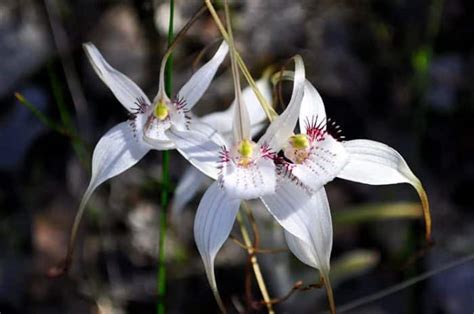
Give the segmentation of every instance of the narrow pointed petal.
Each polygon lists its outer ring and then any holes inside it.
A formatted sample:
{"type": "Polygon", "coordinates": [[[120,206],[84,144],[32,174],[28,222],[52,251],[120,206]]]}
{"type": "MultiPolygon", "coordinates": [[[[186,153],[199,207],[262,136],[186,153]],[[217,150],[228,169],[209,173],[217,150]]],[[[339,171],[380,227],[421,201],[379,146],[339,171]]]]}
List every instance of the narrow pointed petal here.
{"type": "MultiPolygon", "coordinates": [[[[257,99],[253,91],[250,87],[246,87],[242,92],[242,98],[245,104],[246,103],[250,118],[250,123],[252,128],[251,132],[252,136],[259,132],[263,128],[266,117],[265,113],[257,99]]],[[[202,121],[210,125],[223,135],[228,136],[232,129],[232,121],[234,112],[235,100],[227,110],[209,114],[201,118],[202,121]]],[[[272,95],[271,85],[267,78],[263,78],[255,83],[268,103],[271,103],[272,95]]]]}
{"type": "Polygon", "coordinates": [[[194,166],[208,176],[216,180],[218,176],[218,170],[217,168],[219,160],[219,153],[222,147],[205,134],[200,133],[195,130],[182,131],[172,127],[165,133],[175,144],[177,149],[182,155],[185,158],[194,166]]]}
{"type": "Polygon", "coordinates": [[[250,117],[247,108],[246,104],[241,98],[240,105],[236,105],[234,108],[234,115],[232,124],[233,134],[233,142],[238,143],[245,139],[250,139],[250,134],[251,130],[250,123],[250,117]]]}
{"type": "Polygon", "coordinates": [[[222,174],[219,178],[222,186],[230,196],[246,200],[258,198],[263,195],[271,194],[275,192],[276,182],[276,169],[273,160],[261,158],[255,164],[247,167],[242,167],[238,166],[231,160],[222,164],[222,174]]]}
{"type": "MultiPolygon", "coordinates": [[[[304,95],[300,109],[299,120],[300,133],[305,133],[308,126],[313,122],[318,123],[316,124],[322,123],[322,125],[325,125],[326,119],[326,114],[324,104],[322,99],[320,95],[314,86],[307,80],[305,80],[304,95]]],[[[326,126],[322,129],[325,130],[326,126]]]]}
{"type": "Polygon", "coordinates": [[[178,217],[182,213],[183,209],[190,200],[192,200],[197,193],[204,185],[208,179],[202,172],[193,166],[188,166],[184,173],[181,177],[178,183],[174,192],[173,201],[171,212],[173,217],[178,217]]]}
{"type": "Polygon", "coordinates": [[[311,196],[302,187],[298,186],[293,182],[285,178],[281,178],[282,181],[278,182],[275,193],[261,197],[261,200],[272,215],[286,231],[309,245],[311,244],[311,238],[307,224],[308,220],[306,207],[311,202],[311,196]]]}
{"type": "Polygon", "coordinates": [[[285,111],[272,122],[265,133],[260,139],[258,143],[262,145],[267,144],[272,151],[277,152],[284,146],[294,130],[299,114],[302,100],[304,95],[305,73],[304,64],[302,58],[298,55],[294,57],[295,65],[293,88],[291,99],[285,111]]]}
{"type": "Polygon", "coordinates": [[[323,272],[329,272],[330,264],[330,257],[332,248],[333,234],[330,209],[325,190],[326,189],[322,188],[310,197],[311,198],[307,205],[302,207],[307,220],[306,225],[301,227],[307,227],[310,235],[311,242],[307,243],[296,237],[285,230],[285,237],[288,245],[293,254],[304,263],[323,272]]]}
{"type": "Polygon", "coordinates": [[[122,122],[111,129],[100,139],[93,152],[92,167],[92,174],[90,182],[81,202],[81,208],[85,205],[95,189],[101,184],[107,180],[125,171],[137,163],[150,150],[150,146],[135,137],[133,132],[128,122],[122,122]]]}
{"type": "Polygon", "coordinates": [[[137,108],[138,102],[141,99],[145,101],[148,105],[150,103],[149,99],[143,92],[132,80],[109,65],[100,53],[98,49],[91,43],[87,43],[83,45],[87,56],[96,73],[109,88],[118,100],[128,111],[132,112],[137,108]]]}
{"type": "Polygon", "coordinates": [[[323,140],[317,142],[316,146],[312,147],[308,157],[302,164],[295,164],[292,170],[292,174],[298,178],[304,185],[315,191],[319,190],[323,186],[334,179],[344,167],[347,163],[349,159],[349,155],[346,151],[343,145],[328,134],[326,134],[323,140]]]}
{"type": "Polygon", "coordinates": [[[209,86],[217,71],[220,65],[223,61],[228,52],[228,47],[224,40],[211,60],[204,65],[197,71],[192,76],[186,84],[182,87],[178,93],[178,98],[182,98],[185,102],[185,109],[190,111],[202,96],[209,86]]]}
{"type": "Polygon", "coordinates": [[[214,261],[217,254],[230,233],[240,205],[240,200],[236,199],[230,199],[218,185],[215,181],[205,193],[198,207],[194,224],[194,235],[197,247],[203,260],[207,276],[213,292],[222,310],[223,306],[218,292],[214,270],[214,261]]]}
{"type": "Polygon", "coordinates": [[[357,182],[374,185],[381,185],[403,183],[409,183],[415,188],[419,195],[423,206],[426,231],[426,237],[429,242],[431,241],[431,217],[427,195],[419,179],[414,175],[401,155],[394,149],[382,143],[368,140],[352,140],[344,143],[344,146],[350,155],[350,161],[337,176],[341,178],[357,182]]]}

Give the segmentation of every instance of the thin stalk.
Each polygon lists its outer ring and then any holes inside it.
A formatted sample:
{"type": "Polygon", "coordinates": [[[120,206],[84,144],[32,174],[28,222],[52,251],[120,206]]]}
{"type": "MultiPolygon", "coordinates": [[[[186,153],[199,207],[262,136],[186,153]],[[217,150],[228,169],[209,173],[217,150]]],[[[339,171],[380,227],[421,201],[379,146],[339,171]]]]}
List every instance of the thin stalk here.
{"type": "Polygon", "coordinates": [[[239,212],[237,216],[237,221],[238,221],[241,233],[250,258],[250,260],[255,276],[257,282],[263,298],[267,307],[269,313],[274,313],[274,312],[271,300],[257,259],[254,248],[250,239],[249,233],[245,224],[242,217],[241,212],[239,212]]]}
{"type": "MultiPolygon", "coordinates": [[[[260,91],[257,86],[253,78],[245,64],[238,51],[235,51],[235,57],[238,64],[243,74],[256,96],[269,120],[270,122],[278,115],[273,108],[269,105],[260,91]]],[[[225,41],[230,45],[230,38],[227,32],[216,11],[210,0],[205,0],[206,5],[225,41]]]]}
{"type": "Polygon", "coordinates": [[[236,133],[239,135],[236,139],[234,134],[234,141],[239,142],[245,139],[249,139],[250,134],[249,133],[248,117],[248,113],[245,106],[241,100],[241,91],[240,78],[239,71],[236,64],[235,51],[235,42],[234,42],[229,9],[228,0],[225,0],[225,11],[227,26],[229,37],[229,42],[228,42],[230,49],[231,66],[233,78],[234,88],[237,106],[235,113],[238,113],[237,125],[232,128],[237,127],[239,131],[236,133]]]}
{"type": "Polygon", "coordinates": [[[377,292],[371,295],[366,296],[348,303],[339,307],[339,313],[341,313],[349,311],[359,307],[381,299],[387,296],[398,292],[427,279],[454,268],[466,263],[474,261],[474,253],[444,265],[440,267],[426,272],[402,282],[377,292]]]}
{"type": "MultiPolygon", "coordinates": [[[[159,314],[165,314],[166,283],[165,247],[166,236],[168,227],[167,222],[167,211],[169,200],[169,194],[170,178],[169,174],[170,158],[169,151],[164,150],[162,154],[162,183],[163,187],[161,193],[160,227],[159,234],[159,254],[158,263],[157,286],[158,293],[157,312],[159,314]]],[[[172,90],[172,77],[173,61],[172,54],[170,54],[166,61],[165,80],[165,89],[167,94],[171,96],[172,90]]],[[[168,47],[172,46],[174,35],[173,27],[174,21],[174,0],[170,0],[169,24],[168,29],[168,47]]]]}
{"type": "Polygon", "coordinates": [[[334,299],[334,296],[331,284],[328,276],[323,276],[324,287],[325,287],[327,294],[328,301],[330,309],[330,313],[332,314],[336,314],[336,307],[334,299]]]}
{"type": "MultiPolygon", "coordinates": [[[[166,72],[170,73],[168,69],[170,68],[169,65],[172,64],[172,53],[174,49],[180,40],[189,29],[205,10],[205,6],[202,6],[192,17],[186,24],[177,34],[175,37],[173,34],[173,27],[169,28],[168,37],[168,48],[165,53],[162,59],[159,76],[160,80],[159,85],[159,93],[162,93],[164,90],[170,96],[171,88],[166,87],[171,85],[171,78],[167,79],[165,78],[166,72]],[[171,29],[171,41],[170,39],[169,34],[171,29]]],[[[170,0],[170,22],[173,22],[174,16],[174,0],[170,0]]],[[[167,78],[172,76],[167,75],[167,78]]],[[[160,97],[163,95],[159,95],[160,97]]]]}

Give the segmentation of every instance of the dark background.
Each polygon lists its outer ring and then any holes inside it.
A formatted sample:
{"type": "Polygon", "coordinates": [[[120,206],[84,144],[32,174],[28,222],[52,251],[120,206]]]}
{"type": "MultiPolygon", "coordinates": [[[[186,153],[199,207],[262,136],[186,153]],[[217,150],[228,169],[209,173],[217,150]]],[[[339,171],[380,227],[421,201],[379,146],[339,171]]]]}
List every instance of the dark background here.
{"type": "MultiPolygon", "coordinates": [[[[153,151],[134,168],[108,182],[95,193],[81,228],[81,235],[71,273],[65,278],[48,279],[45,272],[63,258],[72,220],[89,178],[89,165],[94,144],[111,126],[127,118],[126,112],[92,70],[81,48],[82,42],[92,41],[114,67],[131,77],[152,98],[157,90],[159,65],[166,46],[167,8],[162,1],[22,0],[0,0],[0,313],[150,313],[154,312],[161,154],[153,151]],[[18,91],[36,108],[56,122],[68,126],[62,134],[45,125],[13,96],[18,91]],[[70,134],[76,128],[82,142],[70,134]]],[[[434,247],[423,255],[423,226],[420,220],[405,219],[335,222],[333,260],[335,266],[345,256],[361,256],[360,267],[333,267],[336,304],[342,305],[474,252],[474,197],[474,75],[474,2],[457,0],[411,1],[356,1],[271,0],[265,1],[233,1],[234,31],[238,47],[255,78],[269,65],[281,66],[296,52],[304,57],[308,79],[320,90],[329,116],[340,125],[348,139],[365,138],[384,142],[399,151],[425,186],[432,204],[434,247]]],[[[200,195],[172,222],[167,244],[169,278],[167,303],[170,313],[214,313],[217,309],[192,238],[192,222],[200,195]]],[[[474,263],[470,261],[397,293],[356,309],[350,313],[472,313],[474,309],[474,263]]],[[[406,201],[416,208],[417,193],[408,185],[377,187],[338,180],[326,186],[334,216],[381,201],[380,212],[394,202],[406,201]]],[[[216,270],[219,287],[230,310],[237,303],[245,305],[245,252],[229,240],[217,258],[216,270]]],[[[313,284],[318,275],[287,253],[260,256],[272,297],[284,296],[298,279],[313,284]]],[[[193,62],[201,50],[220,36],[210,17],[206,12],[177,47],[175,55],[174,84],[179,87],[192,73],[193,62]]],[[[195,111],[199,114],[225,108],[233,97],[230,71],[222,71],[195,111]]],[[[276,308],[277,312],[310,313],[327,309],[324,291],[298,292],[276,308]]],[[[263,247],[285,247],[280,230],[257,203],[255,213],[263,233],[263,247]]],[[[176,1],[176,28],[183,24],[200,5],[199,1],[176,1]]],[[[172,152],[171,169],[173,184],[177,183],[186,163],[176,152],[172,152]]],[[[260,298],[255,284],[252,298],[260,298]]]]}

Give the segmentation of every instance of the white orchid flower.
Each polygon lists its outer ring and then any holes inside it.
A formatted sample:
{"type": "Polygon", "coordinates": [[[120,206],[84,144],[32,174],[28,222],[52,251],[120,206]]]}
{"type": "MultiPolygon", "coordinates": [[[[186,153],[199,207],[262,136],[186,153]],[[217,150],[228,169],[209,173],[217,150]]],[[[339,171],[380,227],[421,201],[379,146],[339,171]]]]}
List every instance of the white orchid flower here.
{"type": "Polygon", "coordinates": [[[158,92],[152,103],[141,89],[131,80],[108,64],[95,46],[91,43],[84,44],[85,51],[96,73],[109,88],[119,101],[129,112],[131,118],[127,121],[120,123],[107,132],[99,141],[94,150],[92,162],[92,174],[90,182],[81,202],[80,208],[81,212],[94,190],[105,181],[125,171],[137,163],[150,149],[163,150],[174,149],[175,145],[168,135],[172,130],[177,129],[186,134],[192,132],[190,117],[190,111],[201,97],[210,84],[219,66],[224,59],[228,51],[227,43],[223,42],[213,57],[195,73],[179,91],[176,98],[172,100],[166,93],[164,89],[164,70],[167,57],[163,58],[161,66],[158,92]]]}
{"type": "Polygon", "coordinates": [[[277,187],[278,175],[274,160],[277,152],[281,150],[286,143],[286,139],[291,135],[298,118],[299,109],[303,98],[305,77],[304,70],[304,63],[299,55],[295,59],[295,75],[292,94],[288,107],[276,120],[271,123],[262,137],[256,143],[251,139],[250,120],[246,107],[238,102],[235,106],[231,141],[226,140],[216,132],[208,129],[201,129],[201,134],[191,137],[180,136],[173,139],[178,149],[188,160],[205,174],[216,180],[206,191],[198,207],[194,227],[195,240],[199,251],[203,260],[207,276],[218,303],[222,306],[214,273],[214,260],[217,253],[229,235],[235,220],[241,201],[259,198],[264,200],[270,212],[284,228],[298,236],[308,240],[307,231],[299,232],[301,220],[299,213],[304,201],[311,201],[305,191],[301,189],[296,195],[287,190],[297,186],[292,182],[287,182],[277,187]],[[288,198],[278,197],[279,189],[289,193],[288,198]]]}
{"type": "MultiPolygon", "coordinates": [[[[207,176],[194,167],[190,166],[186,170],[178,183],[174,192],[172,211],[173,216],[177,216],[188,202],[198,193],[198,191],[205,188],[208,181],[207,176]]],[[[208,114],[200,118],[196,118],[201,122],[205,123],[215,129],[223,137],[226,142],[230,142],[232,135],[232,123],[236,102],[234,101],[230,107],[225,110],[208,114]]],[[[258,101],[253,91],[249,86],[242,90],[242,97],[243,103],[247,104],[247,108],[249,112],[251,131],[252,137],[259,133],[265,125],[266,117],[265,113],[258,101]]],[[[268,77],[264,77],[256,82],[257,87],[260,91],[268,103],[272,103],[272,89],[268,77]]]]}
{"type": "MultiPolygon", "coordinates": [[[[332,228],[330,210],[325,191],[324,185],[337,177],[352,181],[368,184],[379,185],[402,183],[409,183],[416,189],[421,199],[425,214],[427,240],[430,240],[431,228],[431,221],[427,196],[418,178],[414,175],[401,155],[391,147],[378,142],[367,140],[355,140],[340,142],[328,132],[326,115],[323,102],[318,92],[310,82],[306,81],[304,97],[300,108],[299,125],[300,133],[289,137],[284,150],[285,157],[292,163],[285,162],[282,166],[289,178],[295,179],[297,183],[304,187],[311,196],[311,200],[300,210],[300,214],[305,218],[307,229],[307,239],[286,230],[285,235],[290,250],[304,263],[320,270],[326,284],[328,284],[329,260],[332,248],[332,228]]],[[[282,198],[291,196],[276,192],[282,198]]],[[[293,194],[297,195],[298,191],[294,188],[293,194]]]]}

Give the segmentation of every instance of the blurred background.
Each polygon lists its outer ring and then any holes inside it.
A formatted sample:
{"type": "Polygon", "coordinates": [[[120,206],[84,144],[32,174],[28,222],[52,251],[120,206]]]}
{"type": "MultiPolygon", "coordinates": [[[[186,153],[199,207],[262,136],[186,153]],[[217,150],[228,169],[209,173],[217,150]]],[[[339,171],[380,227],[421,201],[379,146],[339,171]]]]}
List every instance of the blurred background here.
{"type": "MultiPolygon", "coordinates": [[[[52,279],[45,274],[64,257],[72,221],[90,176],[90,162],[94,145],[109,128],[127,118],[127,113],[93,71],[80,45],[93,41],[110,64],[133,79],[152,98],[157,90],[159,65],[165,49],[169,7],[167,1],[71,0],[0,0],[0,313],[152,313],[155,308],[161,162],[161,154],[152,151],[134,168],[109,181],[96,191],[83,221],[70,275],[52,279]]],[[[316,86],[323,97],[328,115],[340,125],[347,139],[365,138],[384,142],[399,151],[425,186],[431,203],[435,246],[426,252],[418,196],[409,185],[369,186],[337,179],[327,186],[334,222],[334,240],[332,277],[337,305],[343,305],[473,253],[474,249],[474,158],[474,45],[474,2],[466,0],[395,0],[379,1],[279,0],[257,1],[232,1],[233,24],[237,45],[254,76],[258,78],[268,65],[281,66],[297,52],[304,57],[308,79],[316,86]]],[[[218,311],[192,237],[193,218],[201,193],[171,219],[167,244],[168,287],[167,304],[169,313],[214,313],[218,311]]],[[[349,311],[353,313],[472,313],[474,309],[474,264],[472,260],[387,297],[349,311]]],[[[256,283],[246,290],[247,254],[229,239],[216,260],[216,274],[221,293],[230,311],[264,312],[264,308],[250,309],[247,301],[261,299],[256,283]]],[[[258,255],[272,297],[284,297],[299,279],[308,285],[318,281],[317,273],[286,252],[258,255]]],[[[200,51],[214,43],[220,34],[206,12],[184,37],[175,52],[174,87],[178,87],[189,78],[200,51]]],[[[196,109],[197,114],[225,109],[234,97],[228,60],[196,109]]],[[[324,288],[295,292],[289,299],[275,306],[277,313],[312,313],[327,309],[324,288]]],[[[286,248],[281,231],[258,202],[253,206],[264,248],[286,248]]],[[[178,30],[201,5],[200,1],[176,1],[175,26],[178,30]]],[[[187,164],[174,150],[171,154],[171,173],[173,185],[178,182],[187,164]]]]}

